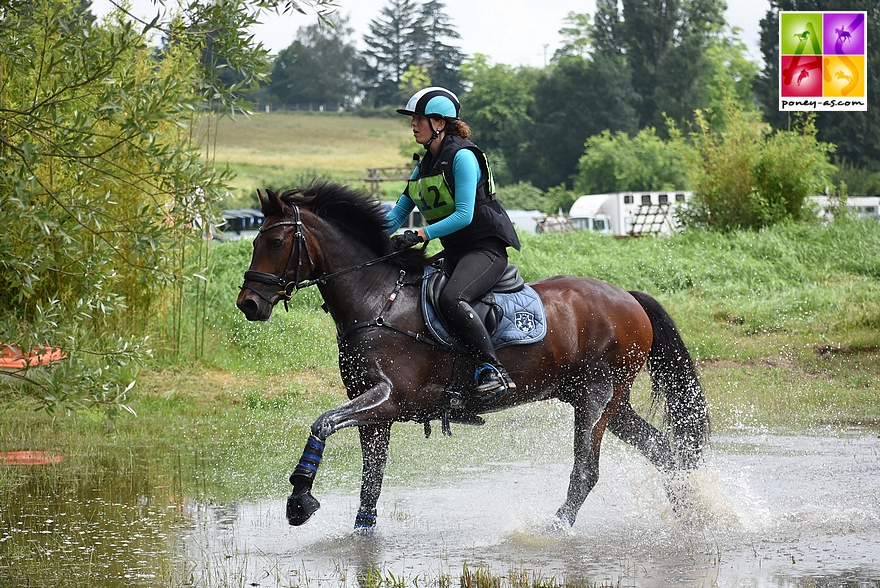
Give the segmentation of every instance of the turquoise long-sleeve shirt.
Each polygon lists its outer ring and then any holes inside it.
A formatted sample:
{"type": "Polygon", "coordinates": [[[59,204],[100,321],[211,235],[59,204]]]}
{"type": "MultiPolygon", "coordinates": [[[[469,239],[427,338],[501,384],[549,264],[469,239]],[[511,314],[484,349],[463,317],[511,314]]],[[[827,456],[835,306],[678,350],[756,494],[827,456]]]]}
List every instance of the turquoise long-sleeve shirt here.
{"type": "MultiPolygon", "coordinates": [[[[455,211],[449,216],[424,228],[429,239],[441,238],[451,234],[469,225],[473,219],[477,185],[482,175],[476,155],[470,149],[460,149],[456,154],[452,165],[455,200],[455,211]]],[[[415,201],[404,193],[399,198],[395,206],[389,212],[386,218],[389,234],[393,234],[397,230],[405,223],[410,213],[416,205],[415,201]]],[[[411,179],[415,178],[418,172],[418,166],[413,172],[411,179]]]]}

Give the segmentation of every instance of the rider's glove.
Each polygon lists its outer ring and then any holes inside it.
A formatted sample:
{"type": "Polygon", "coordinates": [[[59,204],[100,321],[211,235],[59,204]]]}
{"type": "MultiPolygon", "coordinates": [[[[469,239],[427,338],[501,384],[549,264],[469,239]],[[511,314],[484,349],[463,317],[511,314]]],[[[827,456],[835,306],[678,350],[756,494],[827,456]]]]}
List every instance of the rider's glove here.
{"type": "Polygon", "coordinates": [[[402,234],[393,236],[391,239],[395,250],[400,250],[405,249],[422,242],[423,238],[415,231],[407,230],[402,234]]]}

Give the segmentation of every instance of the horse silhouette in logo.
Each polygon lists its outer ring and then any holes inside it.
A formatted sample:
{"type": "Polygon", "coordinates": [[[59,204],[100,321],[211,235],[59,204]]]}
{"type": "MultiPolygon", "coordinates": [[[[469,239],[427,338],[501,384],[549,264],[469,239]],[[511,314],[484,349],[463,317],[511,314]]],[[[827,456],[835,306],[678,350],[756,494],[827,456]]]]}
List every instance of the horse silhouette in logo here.
{"type": "Polygon", "coordinates": [[[837,36],[837,41],[841,43],[848,40],[851,41],[851,33],[846,30],[844,27],[834,29],[837,36]]]}
{"type": "Polygon", "coordinates": [[[807,69],[805,68],[803,69],[802,69],[798,76],[797,81],[797,85],[799,86],[801,85],[801,81],[806,78],[809,77],[809,73],[807,69]]]}
{"type": "Polygon", "coordinates": [[[807,40],[810,35],[810,31],[806,30],[799,34],[794,34],[793,36],[797,38],[801,41],[803,42],[807,40]]]}
{"type": "Polygon", "coordinates": [[[853,77],[850,75],[848,75],[841,70],[835,72],[835,76],[839,79],[845,79],[849,82],[851,83],[853,81],[853,77]]]}

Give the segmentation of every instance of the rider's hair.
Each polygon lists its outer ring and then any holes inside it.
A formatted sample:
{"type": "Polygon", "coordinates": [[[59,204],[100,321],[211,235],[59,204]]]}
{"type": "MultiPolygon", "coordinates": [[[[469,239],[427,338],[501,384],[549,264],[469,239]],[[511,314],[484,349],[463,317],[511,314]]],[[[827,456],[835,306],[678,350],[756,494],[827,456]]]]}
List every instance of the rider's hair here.
{"type": "Polygon", "coordinates": [[[447,120],[447,125],[445,131],[447,135],[455,136],[464,139],[468,139],[471,133],[469,126],[464,122],[460,120],[451,121],[447,120]]]}

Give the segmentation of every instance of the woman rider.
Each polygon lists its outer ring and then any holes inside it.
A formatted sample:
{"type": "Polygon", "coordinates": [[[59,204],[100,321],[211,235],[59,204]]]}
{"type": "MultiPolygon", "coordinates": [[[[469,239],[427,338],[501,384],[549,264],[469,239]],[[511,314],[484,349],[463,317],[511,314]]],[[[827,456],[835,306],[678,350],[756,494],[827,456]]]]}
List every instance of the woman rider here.
{"type": "Polygon", "coordinates": [[[476,392],[488,400],[516,387],[497,355],[485,326],[470,305],[490,290],[502,275],[508,264],[507,247],[521,248],[511,220],[494,195],[494,185],[485,154],[468,139],[470,128],[459,119],[460,103],[455,94],[441,87],[429,87],[416,93],[399,113],[412,117],[411,125],[416,142],[424,146],[426,151],[413,173],[404,192],[386,218],[391,235],[403,225],[415,205],[429,225],[415,232],[409,231],[395,238],[398,246],[407,247],[419,242],[439,238],[443,246],[444,270],[451,276],[439,298],[440,311],[457,340],[482,364],[475,373],[476,392]]]}

